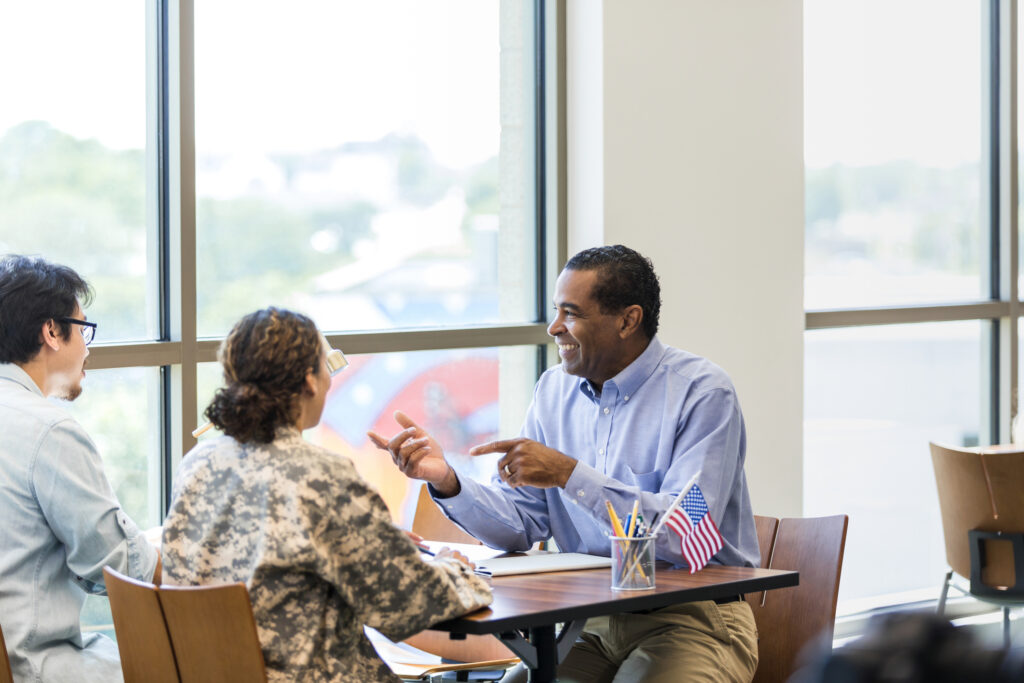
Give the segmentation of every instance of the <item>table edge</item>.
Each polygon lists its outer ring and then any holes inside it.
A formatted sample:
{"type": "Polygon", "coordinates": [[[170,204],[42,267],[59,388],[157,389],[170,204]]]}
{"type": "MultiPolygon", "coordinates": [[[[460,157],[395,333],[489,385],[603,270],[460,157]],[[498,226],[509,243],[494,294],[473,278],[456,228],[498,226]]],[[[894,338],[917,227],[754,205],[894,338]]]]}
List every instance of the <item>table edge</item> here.
{"type": "MultiPolygon", "coordinates": [[[[648,593],[638,592],[635,596],[625,599],[608,600],[583,606],[562,607],[526,615],[516,615],[494,620],[480,621],[459,617],[434,624],[428,628],[453,634],[478,635],[496,634],[545,624],[551,624],[610,614],[651,609],[666,606],[665,596],[673,593],[648,593]],[[607,610],[609,604],[615,605],[617,609],[607,610]]],[[[714,584],[689,588],[686,603],[719,598],[741,593],[753,593],[780,588],[797,586],[799,582],[799,572],[792,570],[777,570],[775,574],[732,581],[726,584],[714,584]]]]}

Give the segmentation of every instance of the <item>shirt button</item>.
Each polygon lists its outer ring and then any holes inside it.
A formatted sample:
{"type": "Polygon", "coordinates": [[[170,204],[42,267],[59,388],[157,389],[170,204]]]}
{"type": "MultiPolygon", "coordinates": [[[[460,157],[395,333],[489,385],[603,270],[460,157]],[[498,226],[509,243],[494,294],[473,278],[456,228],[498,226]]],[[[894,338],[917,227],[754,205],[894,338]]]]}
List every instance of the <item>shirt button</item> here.
{"type": "Polygon", "coordinates": [[[599,454],[600,455],[604,455],[604,450],[603,448],[598,450],[599,454]]]}
{"type": "Polygon", "coordinates": [[[454,508],[454,506],[453,505],[449,505],[447,506],[449,510],[453,510],[454,508]]]}
{"type": "Polygon", "coordinates": [[[610,413],[610,409],[606,407],[605,407],[603,411],[606,415],[610,413]]]}
{"type": "Polygon", "coordinates": [[[630,397],[627,395],[624,396],[624,401],[627,403],[630,397]]]}
{"type": "Polygon", "coordinates": [[[585,495],[585,491],[581,489],[577,491],[577,496],[581,498],[583,498],[585,495]]]}

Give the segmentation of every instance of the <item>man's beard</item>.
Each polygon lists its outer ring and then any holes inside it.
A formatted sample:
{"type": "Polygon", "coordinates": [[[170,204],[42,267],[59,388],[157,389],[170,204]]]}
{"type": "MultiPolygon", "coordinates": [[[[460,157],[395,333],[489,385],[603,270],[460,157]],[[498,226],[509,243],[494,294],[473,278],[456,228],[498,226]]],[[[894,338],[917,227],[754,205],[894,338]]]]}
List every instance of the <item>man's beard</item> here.
{"type": "MultiPolygon", "coordinates": [[[[73,401],[79,397],[83,391],[81,383],[81,379],[79,376],[70,386],[64,387],[58,398],[67,401],[73,401]]],[[[83,361],[81,372],[84,372],[88,360],[83,361]]]]}
{"type": "Polygon", "coordinates": [[[69,387],[66,387],[58,397],[59,398],[66,401],[73,401],[81,395],[82,391],[82,387],[80,382],[69,387]]]}

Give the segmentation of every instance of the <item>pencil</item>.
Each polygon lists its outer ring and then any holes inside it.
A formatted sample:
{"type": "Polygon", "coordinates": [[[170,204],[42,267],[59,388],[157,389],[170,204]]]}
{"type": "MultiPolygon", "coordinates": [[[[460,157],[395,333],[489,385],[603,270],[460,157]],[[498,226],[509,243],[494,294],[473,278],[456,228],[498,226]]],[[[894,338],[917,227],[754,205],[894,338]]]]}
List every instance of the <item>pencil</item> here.
{"type": "Polygon", "coordinates": [[[213,427],[212,422],[208,422],[203,425],[195,430],[191,432],[193,438],[197,438],[204,433],[213,427]]]}
{"type": "Polygon", "coordinates": [[[606,504],[613,530],[618,537],[624,537],[624,531],[617,515],[610,501],[606,500],[606,504]]]}

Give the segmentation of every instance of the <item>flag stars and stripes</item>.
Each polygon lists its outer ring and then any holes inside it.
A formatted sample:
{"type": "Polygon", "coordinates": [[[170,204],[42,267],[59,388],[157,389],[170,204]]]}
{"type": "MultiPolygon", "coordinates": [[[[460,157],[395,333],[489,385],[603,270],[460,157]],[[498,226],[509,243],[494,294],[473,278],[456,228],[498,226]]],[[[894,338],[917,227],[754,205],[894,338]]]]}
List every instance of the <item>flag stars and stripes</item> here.
{"type": "Polygon", "coordinates": [[[680,504],[670,511],[666,523],[671,528],[680,536],[681,552],[690,567],[690,573],[694,573],[703,568],[723,545],[723,540],[710,514],[709,508],[699,487],[695,483],[684,496],[680,504]]]}

